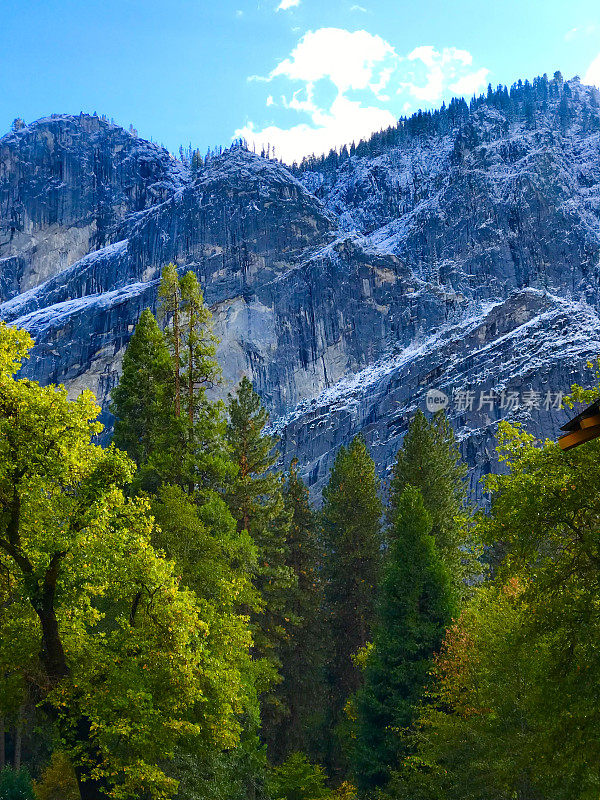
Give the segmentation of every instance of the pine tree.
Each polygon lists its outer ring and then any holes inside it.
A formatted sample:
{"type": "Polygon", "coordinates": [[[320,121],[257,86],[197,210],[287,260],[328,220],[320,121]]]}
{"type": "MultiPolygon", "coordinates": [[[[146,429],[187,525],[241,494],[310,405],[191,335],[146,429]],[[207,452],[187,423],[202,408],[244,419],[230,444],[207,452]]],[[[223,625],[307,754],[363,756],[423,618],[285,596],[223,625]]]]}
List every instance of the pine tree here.
{"type": "MultiPolygon", "coordinates": [[[[334,729],[342,719],[342,711],[347,700],[360,686],[361,674],[353,662],[353,656],[367,644],[371,633],[374,616],[374,600],[381,560],[381,525],[382,505],[378,496],[379,482],[376,476],[374,463],[361,436],[354,438],[348,449],[340,448],[331,471],[329,482],[323,492],[322,529],[324,549],[324,598],[326,613],[328,648],[326,669],[329,695],[329,723],[334,729]]],[[[330,771],[339,771],[341,762],[339,747],[331,739],[328,757],[330,771]]]]}
{"type": "Polygon", "coordinates": [[[225,438],[226,425],[223,402],[208,400],[206,391],[220,381],[221,373],[216,357],[217,340],[212,332],[210,311],[205,305],[202,291],[194,273],[190,271],[179,280],[175,265],[169,264],[164,268],[159,294],[161,316],[168,324],[166,336],[171,356],[172,413],[169,422],[162,427],[161,437],[149,459],[147,473],[151,475],[154,489],[162,483],[178,484],[190,494],[199,493],[201,499],[203,494],[227,486],[236,470],[228,454],[225,438]]]}
{"type": "Polygon", "coordinates": [[[385,785],[400,756],[406,752],[401,732],[414,722],[419,704],[423,698],[434,653],[438,651],[456,608],[452,584],[448,570],[438,554],[431,532],[431,518],[425,508],[421,491],[409,485],[398,498],[393,535],[381,585],[373,645],[366,659],[365,684],[358,692],[354,703],[357,714],[357,736],[353,754],[353,769],[359,789],[365,794],[385,785]]]}
{"type": "MultiPolygon", "coordinates": [[[[263,432],[269,417],[249,379],[244,376],[234,397],[229,395],[227,438],[238,473],[232,484],[227,496],[231,513],[237,521],[239,531],[248,531],[258,551],[258,561],[254,576],[254,584],[262,601],[260,613],[252,612],[251,617],[254,639],[254,651],[256,658],[265,659],[271,666],[272,679],[277,681],[277,670],[280,665],[280,648],[291,622],[288,611],[288,592],[294,584],[293,572],[287,565],[287,548],[286,541],[289,528],[289,515],[284,504],[282,475],[272,469],[277,460],[276,439],[263,432]]],[[[275,695],[263,695],[263,721],[268,724],[280,714],[279,703],[275,695]]]]}
{"type": "Polygon", "coordinates": [[[324,690],[322,678],[323,656],[323,631],[320,615],[321,610],[320,549],[317,515],[311,506],[308,490],[298,473],[297,460],[293,459],[284,492],[284,502],[290,517],[290,526],[287,544],[287,564],[295,576],[296,584],[290,588],[288,607],[294,623],[280,650],[282,682],[276,691],[286,715],[275,728],[268,744],[271,760],[278,763],[295,751],[309,751],[313,749],[317,721],[322,713],[324,690]]]}
{"type": "Polygon", "coordinates": [[[119,383],[112,391],[110,411],[116,416],[113,440],[117,447],[126,451],[139,467],[147,462],[155,444],[161,427],[165,424],[169,412],[171,389],[172,362],[164,336],[149,309],[143,309],[124,356],[122,374],[119,383]]]}
{"type": "Polygon", "coordinates": [[[220,381],[221,371],[215,355],[217,340],[211,330],[212,316],[204,301],[203,293],[195,273],[188,271],[179,282],[182,302],[182,360],[185,372],[186,396],[184,405],[187,409],[190,436],[192,435],[195,418],[203,398],[203,391],[212,387],[220,381]]]}
{"type": "Polygon", "coordinates": [[[180,281],[181,306],[179,314],[180,338],[179,350],[182,370],[180,383],[182,387],[181,407],[185,415],[186,443],[183,470],[189,493],[207,488],[221,485],[229,481],[233,473],[225,442],[226,421],[224,415],[224,404],[208,400],[205,392],[221,382],[221,370],[216,357],[216,347],[218,340],[212,331],[212,315],[204,301],[203,293],[195,273],[188,271],[180,281]]]}
{"type": "Polygon", "coordinates": [[[180,374],[181,368],[181,330],[180,321],[181,289],[180,282],[175,264],[170,263],[162,270],[162,278],[159,290],[159,316],[164,320],[172,320],[172,330],[167,333],[173,349],[174,408],[176,417],[180,417],[181,399],[180,374]]]}
{"type": "Polygon", "coordinates": [[[391,507],[389,516],[393,524],[400,497],[408,486],[413,486],[421,491],[426,509],[431,516],[433,536],[438,550],[457,586],[464,586],[464,580],[474,566],[465,547],[467,534],[466,465],[462,462],[452,429],[444,412],[437,412],[431,421],[427,419],[424,413],[418,410],[411,422],[394,466],[390,497],[391,507]]]}

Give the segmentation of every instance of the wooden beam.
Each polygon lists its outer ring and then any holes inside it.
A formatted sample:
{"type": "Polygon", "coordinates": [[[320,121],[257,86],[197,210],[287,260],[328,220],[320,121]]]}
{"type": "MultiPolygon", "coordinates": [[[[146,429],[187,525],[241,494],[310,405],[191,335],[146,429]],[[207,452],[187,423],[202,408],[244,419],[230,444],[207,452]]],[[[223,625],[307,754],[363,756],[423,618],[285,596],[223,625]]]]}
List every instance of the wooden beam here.
{"type": "Polygon", "coordinates": [[[588,428],[600,425],[600,415],[596,415],[588,417],[580,419],[580,424],[581,428],[588,428]]]}
{"type": "Polygon", "coordinates": [[[600,424],[597,424],[591,427],[585,427],[567,434],[558,439],[558,443],[562,449],[566,451],[578,445],[591,440],[600,436],[600,424]]]}

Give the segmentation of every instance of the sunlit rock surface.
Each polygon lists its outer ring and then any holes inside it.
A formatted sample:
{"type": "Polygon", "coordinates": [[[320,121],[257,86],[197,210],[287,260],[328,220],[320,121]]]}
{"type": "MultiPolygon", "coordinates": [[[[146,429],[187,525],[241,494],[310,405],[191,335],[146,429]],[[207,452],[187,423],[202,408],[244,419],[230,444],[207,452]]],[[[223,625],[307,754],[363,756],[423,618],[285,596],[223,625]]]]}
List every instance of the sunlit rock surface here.
{"type": "Polygon", "coordinates": [[[546,395],[566,391],[573,380],[585,382],[585,361],[599,353],[600,183],[600,94],[572,80],[568,125],[556,99],[540,104],[535,113],[506,115],[486,103],[444,133],[415,136],[360,157],[348,157],[331,170],[293,170],[240,149],[226,151],[195,174],[161,148],[98,118],[55,116],[32,124],[0,140],[0,317],[29,329],[37,342],[24,372],[44,382],[64,382],[74,394],[89,385],[105,407],[118,376],[122,354],[142,308],[155,306],[160,268],[170,260],[197,273],[214,314],[228,388],[247,373],[269,407],[286,463],[297,454],[308,482],[318,496],[337,448],[363,431],[384,478],[416,406],[425,407],[427,391],[435,388],[449,396],[448,411],[470,465],[473,487],[494,466],[494,424],[504,416],[523,420],[537,435],[554,437],[565,416],[546,395]],[[465,392],[473,393],[472,405],[463,409],[465,392]],[[500,404],[510,392],[514,402],[500,404]]]}

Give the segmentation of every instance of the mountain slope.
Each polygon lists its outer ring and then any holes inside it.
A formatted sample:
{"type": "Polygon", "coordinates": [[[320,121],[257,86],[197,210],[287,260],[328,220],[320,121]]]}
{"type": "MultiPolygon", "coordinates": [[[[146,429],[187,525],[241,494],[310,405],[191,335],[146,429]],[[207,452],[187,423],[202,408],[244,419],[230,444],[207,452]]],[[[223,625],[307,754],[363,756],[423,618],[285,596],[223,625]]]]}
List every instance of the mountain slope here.
{"type": "MultiPolygon", "coordinates": [[[[336,448],[360,430],[367,436],[383,473],[389,465],[406,428],[408,416],[431,388],[450,392],[560,392],[574,380],[584,381],[584,363],[598,351],[600,240],[600,93],[575,81],[538,81],[507,94],[495,92],[468,107],[462,102],[397,127],[348,152],[289,168],[235,147],[194,172],[157,147],[95,117],[52,117],[0,139],[0,317],[30,329],[37,342],[25,372],[43,381],[65,382],[73,393],[89,384],[106,407],[126,343],[142,307],[155,305],[160,268],[170,260],[197,272],[214,313],[225,375],[233,383],[246,372],[271,409],[286,460],[296,453],[313,488],[321,488],[336,448]]],[[[475,408],[459,414],[453,400],[448,407],[476,480],[493,465],[493,421],[508,415],[526,418],[537,433],[554,436],[564,413],[552,408],[475,408]]]]}

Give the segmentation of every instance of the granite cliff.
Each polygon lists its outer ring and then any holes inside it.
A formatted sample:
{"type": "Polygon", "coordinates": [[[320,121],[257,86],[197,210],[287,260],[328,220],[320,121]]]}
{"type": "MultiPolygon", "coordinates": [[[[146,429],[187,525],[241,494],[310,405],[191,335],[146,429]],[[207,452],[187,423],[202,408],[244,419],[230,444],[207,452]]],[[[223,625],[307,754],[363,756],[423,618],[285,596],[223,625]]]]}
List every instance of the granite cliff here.
{"type": "Polygon", "coordinates": [[[554,437],[566,414],[557,407],[557,395],[575,380],[585,381],[585,362],[600,352],[600,92],[577,81],[539,81],[510,93],[495,92],[470,105],[455,102],[434,116],[414,118],[356,148],[290,168],[234,146],[195,172],[160,148],[94,116],[52,116],[9,133],[0,142],[0,318],[27,328],[37,341],[25,373],[43,382],[63,382],[74,393],[89,385],[105,407],[118,375],[122,354],[142,307],[155,305],[160,268],[170,260],[197,273],[215,317],[225,375],[231,385],[247,373],[271,410],[273,425],[281,435],[284,461],[297,454],[310,485],[318,494],[337,448],[362,430],[383,473],[389,468],[413,410],[435,389],[448,397],[448,410],[470,465],[473,485],[492,467],[494,422],[505,416],[525,420],[537,435],[554,437]]]}

